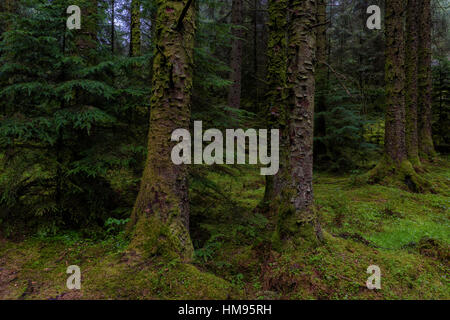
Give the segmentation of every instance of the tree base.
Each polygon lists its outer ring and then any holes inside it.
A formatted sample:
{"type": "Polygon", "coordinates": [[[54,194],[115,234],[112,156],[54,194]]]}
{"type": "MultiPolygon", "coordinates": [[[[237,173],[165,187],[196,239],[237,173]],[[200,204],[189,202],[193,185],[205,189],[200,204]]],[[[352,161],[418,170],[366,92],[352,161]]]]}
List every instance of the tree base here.
{"type": "Polygon", "coordinates": [[[273,206],[271,210],[275,209],[277,212],[273,214],[277,217],[277,220],[275,230],[272,236],[272,244],[275,250],[281,250],[287,247],[303,248],[308,247],[315,247],[319,245],[323,239],[322,230],[314,208],[309,208],[308,210],[296,211],[290,202],[286,201],[281,202],[277,200],[277,205],[273,206]]]}
{"type": "Polygon", "coordinates": [[[382,161],[373,169],[356,179],[358,183],[394,185],[403,188],[407,188],[410,192],[419,193],[425,193],[433,191],[430,183],[426,180],[418,175],[410,161],[406,160],[398,164],[384,157],[382,161]]]}
{"type": "Polygon", "coordinates": [[[132,240],[130,244],[129,248],[135,250],[144,258],[157,257],[161,257],[168,260],[173,260],[178,258],[183,262],[190,262],[193,257],[194,251],[190,237],[188,232],[184,226],[179,225],[175,222],[171,224],[167,224],[163,222],[155,216],[153,215],[149,217],[142,216],[138,221],[133,232],[132,240]]]}

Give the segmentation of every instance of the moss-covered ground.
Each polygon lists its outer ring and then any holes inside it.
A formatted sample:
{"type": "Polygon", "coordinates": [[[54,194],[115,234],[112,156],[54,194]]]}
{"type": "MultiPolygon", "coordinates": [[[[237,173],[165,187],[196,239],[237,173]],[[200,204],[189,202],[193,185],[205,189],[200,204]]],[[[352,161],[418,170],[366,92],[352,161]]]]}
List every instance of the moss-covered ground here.
{"type": "Polygon", "coordinates": [[[324,242],[319,245],[293,249],[273,250],[270,243],[274,223],[260,208],[264,190],[264,180],[256,168],[236,167],[227,175],[211,171],[207,178],[213,184],[191,184],[191,199],[192,203],[191,226],[196,258],[189,264],[156,256],[144,259],[140,254],[130,249],[124,233],[95,240],[84,238],[74,232],[51,237],[32,237],[18,241],[0,239],[0,299],[450,299],[449,267],[450,223],[450,165],[448,160],[438,160],[431,164],[426,164],[424,176],[438,192],[425,194],[413,193],[400,188],[380,185],[357,185],[355,177],[318,173],[315,177],[315,199],[324,234],[324,242]],[[70,265],[79,265],[82,273],[82,290],[68,290],[66,268],[70,265]],[[382,274],[380,290],[368,290],[365,283],[369,276],[366,272],[369,265],[379,265],[382,274]]]}

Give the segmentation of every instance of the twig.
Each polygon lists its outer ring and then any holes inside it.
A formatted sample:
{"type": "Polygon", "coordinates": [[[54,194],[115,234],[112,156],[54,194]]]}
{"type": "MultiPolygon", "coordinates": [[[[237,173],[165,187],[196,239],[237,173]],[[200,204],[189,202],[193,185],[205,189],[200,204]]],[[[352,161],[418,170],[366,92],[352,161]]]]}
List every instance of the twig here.
{"type": "Polygon", "coordinates": [[[336,77],[340,84],[342,86],[349,96],[353,98],[353,96],[345,85],[340,79],[339,77],[344,77],[342,78],[346,79],[347,78],[343,75],[334,70],[328,63],[324,62],[321,62],[325,65],[336,75],[339,76],[337,77],[336,77]]]}

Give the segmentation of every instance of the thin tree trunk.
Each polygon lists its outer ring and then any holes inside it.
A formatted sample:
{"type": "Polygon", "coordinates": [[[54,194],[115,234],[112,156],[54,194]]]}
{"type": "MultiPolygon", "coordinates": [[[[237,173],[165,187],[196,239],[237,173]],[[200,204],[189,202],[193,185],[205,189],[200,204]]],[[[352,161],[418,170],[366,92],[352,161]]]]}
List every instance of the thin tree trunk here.
{"type": "Polygon", "coordinates": [[[254,100],[255,104],[254,110],[258,110],[259,104],[259,93],[258,60],[258,16],[259,4],[259,0],[254,0],[253,24],[254,29],[253,38],[253,70],[255,79],[254,83],[255,87],[255,97],[254,95],[255,102],[254,100]]]}
{"type": "Polygon", "coordinates": [[[418,57],[417,53],[418,47],[418,31],[417,24],[419,0],[409,0],[407,11],[407,15],[406,28],[407,32],[406,47],[406,95],[405,99],[406,105],[406,148],[408,158],[415,167],[420,167],[420,164],[418,148],[419,147],[418,140],[417,117],[417,84],[418,62],[418,57]]]}
{"type": "Polygon", "coordinates": [[[422,159],[432,159],[436,154],[434,148],[432,137],[432,85],[431,62],[431,9],[430,0],[423,0],[419,12],[419,71],[418,80],[419,98],[418,102],[419,106],[419,152],[422,159]]]}
{"type": "Polygon", "coordinates": [[[135,57],[141,55],[141,13],[140,9],[141,5],[140,0],[132,0],[131,7],[131,13],[130,36],[130,51],[129,53],[130,57],[135,57]]]}
{"type": "Polygon", "coordinates": [[[292,241],[297,244],[301,241],[315,241],[317,236],[321,237],[321,231],[313,206],[313,124],[315,81],[314,75],[316,43],[316,36],[313,27],[316,23],[316,0],[291,0],[288,6],[290,17],[288,32],[287,88],[288,98],[286,106],[287,130],[281,134],[287,134],[288,149],[280,151],[280,157],[288,157],[279,161],[286,162],[288,167],[281,173],[285,183],[281,192],[281,201],[278,211],[278,218],[274,241],[292,241]]]}
{"type": "Polygon", "coordinates": [[[176,166],[171,160],[171,150],[175,143],[170,140],[173,131],[180,128],[189,128],[193,65],[194,38],[195,28],[195,10],[190,1],[167,1],[159,0],[156,23],[156,47],[153,65],[153,73],[150,124],[148,139],[148,153],[139,193],[131,216],[130,227],[135,226],[134,234],[131,246],[143,254],[176,257],[188,260],[192,257],[193,249],[189,234],[189,211],[187,175],[187,169],[185,165],[176,166]],[[187,13],[182,19],[182,12],[187,13]]]}
{"type": "Polygon", "coordinates": [[[111,53],[114,54],[115,50],[115,0],[111,0],[111,35],[110,33],[111,39],[110,38],[111,45],[111,53]]]}
{"type": "Polygon", "coordinates": [[[242,64],[243,42],[242,40],[243,36],[242,26],[243,22],[243,0],[232,0],[232,19],[233,29],[232,34],[234,38],[232,43],[231,60],[230,64],[231,70],[230,79],[232,82],[229,92],[228,97],[228,103],[230,107],[236,108],[240,108],[241,100],[241,82],[242,64]]]}
{"type": "Polygon", "coordinates": [[[90,6],[86,6],[86,1],[74,0],[74,4],[79,5],[81,9],[81,13],[82,23],[81,21],[82,28],[75,33],[75,39],[76,49],[73,53],[86,59],[91,64],[95,64],[95,54],[94,50],[97,46],[98,18],[97,10],[98,8],[98,2],[97,0],[89,2],[90,6]]]}

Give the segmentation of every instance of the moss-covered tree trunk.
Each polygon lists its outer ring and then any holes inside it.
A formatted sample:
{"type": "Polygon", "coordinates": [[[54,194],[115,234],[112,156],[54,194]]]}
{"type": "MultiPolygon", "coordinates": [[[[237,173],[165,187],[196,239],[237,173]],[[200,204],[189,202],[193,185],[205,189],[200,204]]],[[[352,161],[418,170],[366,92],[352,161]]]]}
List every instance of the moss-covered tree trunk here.
{"type": "Polygon", "coordinates": [[[152,255],[160,255],[168,257],[180,257],[186,261],[192,257],[193,249],[189,234],[188,170],[184,165],[178,166],[171,161],[171,151],[175,143],[170,140],[173,131],[180,128],[189,128],[192,81],[195,25],[195,11],[190,0],[179,1],[157,0],[156,37],[156,47],[153,65],[153,72],[150,126],[148,137],[148,154],[139,192],[132,214],[130,225],[135,227],[131,246],[145,254],[152,255]]]}
{"type": "Polygon", "coordinates": [[[287,97],[283,112],[279,123],[287,129],[281,131],[282,139],[288,143],[280,146],[280,162],[285,163],[286,168],[278,173],[281,180],[280,203],[277,209],[277,224],[274,239],[275,243],[280,242],[297,244],[306,240],[307,242],[314,241],[321,235],[320,227],[313,206],[313,125],[315,82],[314,72],[315,68],[316,36],[314,29],[316,22],[316,0],[293,0],[288,3],[289,18],[287,48],[287,97]]]}
{"type": "Polygon", "coordinates": [[[386,182],[390,184],[406,185],[411,191],[419,192],[429,188],[429,184],[417,174],[408,158],[406,142],[405,87],[405,49],[404,28],[406,3],[402,0],[387,0],[386,5],[385,32],[386,43],[385,50],[385,75],[386,97],[385,132],[384,151],[384,156],[377,166],[367,174],[369,184],[370,183],[386,182]]]}
{"type": "MultiPolygon", "coordinates": [[[[286,153],[288,149],[287,118],[286,94],[287,50],[287,8],[288,0],[281,0],[279,1],[269,1],[268,11],[269,11],[268,31],[267,66],[267,91],[266,96],[267,106],[268,128],[280,129],[280,143],[281,147],[280,151],[286,153]]],[[[273,213],[279,201],[283,183],[282,173],[287,167],[287,154],[280,156],[280,164],[279,173],[275,176],[266,176],[266,182],[264,199],[264,203],[269,213],[273,213]]]]}
{"type": "Polygon", "coordinates": [[[132,0],[131,5],[130,14],[131,12],[130,35],[130,49],[129,56],[134,57],[140,56],[141,52],[141,4],[140,0],[132,0]]]}
{"type": "Polygon", "coordinates": [[[406,94],[405,98],[406,118],[406,134],[405,138],[407,154],[408,158],[415,168],[420,167],[417,119],[417,102],[418,96],[417,92],[418,56],[418,30],[417,25],[419,0],[409,0],[407,8],[406,30],[407,34],[406,39],[406,58],[405,68],[406,74],[406,94]]]}
{"type": "Polygon", "coordinates": [[[387,103],[386,107],[385,132],[385,154],[395,162],[400,164],[407,159],[405,140],[405,104],[404,100],[405,90],[405,74],[404,35],[403,24],[405,4],[403,0],[388,0],[386,6],[386,56],[385,75],[387,103]]]}
{"type": "MultiPolygon", "coordinates": [[[[326,126],[325,117],[322,113],[326,112],[326,92],[328,88],[328,69],[326,64],[327,60],[327,19],[326,12],[327,0],[317,0],[317,23],[318,27],[316,29],[317,34],[316,43],[317,50],[316,53],[316,69],[315,76],[316,80],[315,103],[316,112],[318,113],[315,125],[315,137],[323,137],[326,133],[326,126]]],[[[317,141],[314,146],[314,152],[316,156],[324,154],[326,149],[322,142],[317,141]]]]}
{"type": "Polygon", "coordinates": [[[243,38],[243,32],[242,28],[243,20],[243,0],[232,0],[232,22],[233,26],[232,35],[233,35],[230,66],[231,70],[230,77],[231,84],[228,96],[228,103],[230,107],[236,108],[240,108],[241,100],[241,89],[242,85],[241,81],[242,65],[243,43],[242,36],[243,38]]]}
{"type": "Polygon", "coordinates": [[[432,85],[431,62],[431,9],[430,0],[422,0],[419,10],[419,63],[418,86],[419,92],[418,96],[419,114],[419,152],[422,159],[431,159],[436,155],[432,138],[432,85]]]}

